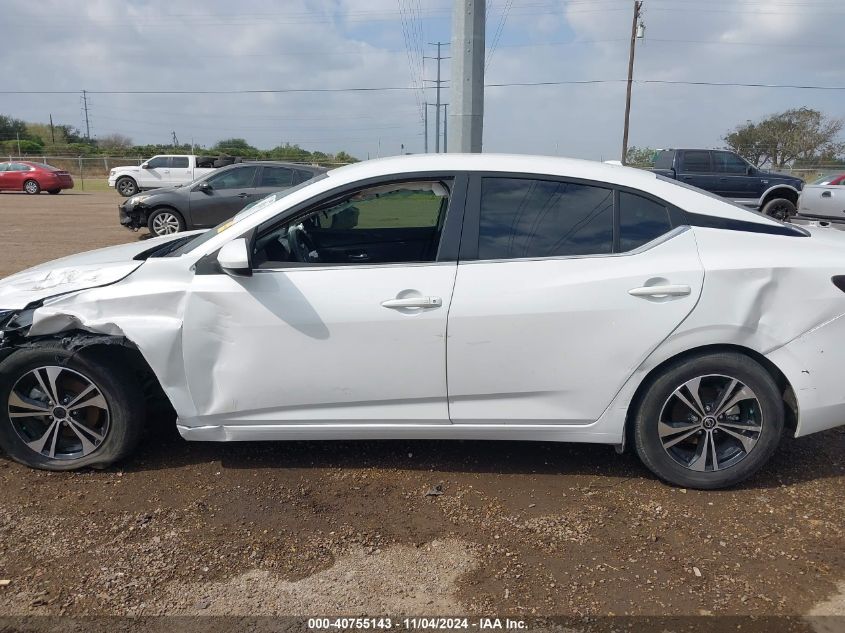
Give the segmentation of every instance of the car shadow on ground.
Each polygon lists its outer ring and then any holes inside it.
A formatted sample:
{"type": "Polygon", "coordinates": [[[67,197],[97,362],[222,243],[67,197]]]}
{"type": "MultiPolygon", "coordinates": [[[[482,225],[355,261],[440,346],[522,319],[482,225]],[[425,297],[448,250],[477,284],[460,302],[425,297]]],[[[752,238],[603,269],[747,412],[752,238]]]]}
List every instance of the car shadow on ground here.
{"type": "MultiPolygon", "coordinates": [[[[135,456],[119,466],[126,472],[180,468],[187,465],[217,462],[226,469],[388,469],[433,471],[438,473],[520,475],[577,475],[601,478],[610,486],[629,479],[656,479],[641,463],[630,445],[621,456],[609,445],[575,443],[465,440],[362,440],[251,442],[189,442],[182,440],[172,423],[162,422],[150,430],[135,456]]],[[[772,488],[845,476],[845,427],[800,438],[785,436],[775,455],[759,474],[742,484],[742,488],[772,488]]]]}

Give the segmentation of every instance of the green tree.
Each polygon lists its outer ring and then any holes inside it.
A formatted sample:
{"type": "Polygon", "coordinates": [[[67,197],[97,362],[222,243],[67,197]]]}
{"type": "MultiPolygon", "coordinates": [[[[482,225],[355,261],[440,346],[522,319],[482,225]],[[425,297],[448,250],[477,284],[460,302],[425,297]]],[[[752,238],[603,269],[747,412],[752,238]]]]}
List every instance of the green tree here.
{"type": "Polygon", "coordinates": [[[797,108],[773,115],[756,123],[751,121],[738,126],[723,138],[729,147],[759,167],[770,166],[778,170],[799,161],[805,161],[818,156],[840,156],[845,150],[845,143],[839,140],[839,135],[843,128],[843,120],[829,117],[817,110],[806,108],[797,108]]]}
{"type": "Polygon", "coordinates": [[[258,149],[250,145],[244,138],[230,138],[219,141],[211,149],[212,152],[250,156],[258,155],[258,149]]]}
{"type": "Polygon", "coordinates": [[[625,164],[629,166],[645,168],[649,168],[653,167],[655,158],[657,152],[654,148],[648,147],[642,147],[632,146],[628,148],[626,156],[625,164]]]}

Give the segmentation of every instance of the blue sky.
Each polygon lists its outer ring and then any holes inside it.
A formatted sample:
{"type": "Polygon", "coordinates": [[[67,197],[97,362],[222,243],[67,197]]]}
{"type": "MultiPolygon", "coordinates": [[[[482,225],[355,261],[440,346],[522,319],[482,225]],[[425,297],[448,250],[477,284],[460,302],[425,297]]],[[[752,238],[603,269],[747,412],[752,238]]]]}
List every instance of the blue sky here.
{"type": "MultiPolygon", "coordinates": [[[[210,0],[200,3],[183,0],[42,0],[37,3],[4,3],[0,34],[0,57],[6,90],[175,90],[414,86],[419,79],[419,54],[435,55],[427,42],[451,40],[451,2],[416,0],[210,0]],[[402,25],[410,30],[408,51],[402,25]]],[[[500,0],[488,3],[488,48],[492,43],[507,6],[509,10],[487,69],[487,83],[608,79],[615,82],[584,85],[490,88],[486,90],[484,149],[490,151],[565,155],[597,159],[618,158],[622,128],[625,77],[632,4],[630,0],[500,0]]],[[[121,132],[139,143],[168,142],[174,130],[180,140],[209,145],[224,137],[243,137],[261,148],[288,142],[329,152],[344,150],[362,157],[423,150],[422,125],[418,100],[434,101],[434,91],[223,95],[91,95],[90,116],[93,136],[121,132]]],[[[845,3],[837,0],[645,0],[646,38],[638,44],[635,78],[652,80],[845,85],[844,65],[845,3]]],[[[636,84],[631,117],[631,144],[655,146],[721,146],[721,137],[735,125],[792,107],[810,106],[837,117],[845,116],[845,92],[832,91],[636,84]]],[[[83,128],[79,93],[60,95],[0,95],[0,112],[37,122],[49,119],[83,128]]],[[[425,78],[434,78],[434,62],[425,60],[425,78]]]]}

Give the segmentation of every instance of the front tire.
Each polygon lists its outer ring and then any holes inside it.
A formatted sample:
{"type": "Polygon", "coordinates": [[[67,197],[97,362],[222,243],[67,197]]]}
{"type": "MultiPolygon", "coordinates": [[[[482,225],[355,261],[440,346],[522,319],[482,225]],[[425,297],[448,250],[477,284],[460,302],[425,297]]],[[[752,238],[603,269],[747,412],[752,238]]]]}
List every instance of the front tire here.
{"type": "Polygon", "coordinates": [[[782,397],[772,377],[759,363],[739,353],[726,352],[693,357],[670,364],[650,384],[640,402],[634,421],[633,437],[636,450],[642,461],[653,473],[666,482],[687,488],[714,489],[729,487],[749,478],[765,464],[777,448],[784,428],[784,407],[782,397]]]}
{"type": "Polygon", "coordinates": [[[119,194],[124,197],[130,197],[138,193],[139,189],[135,180],[129,177],[122,177],[117,180],[115,187],[119,194]]]}
{"type": "Polygon", "coordinates": [[[73,353],[57,346],[46,346],[19,350],[0,363],[0,447],[15,461],[34,468],[56,471],[73,470],[87,466],[104,467],[127,456],[137,444],[143,427],[144,403],[142,390],[127,369],[119,363],[100,358],[96,361],[86,358],[83,352],[73,353]]]}
{"type": "Polygon", "coordinates": [[[28,194],[34,195],[40,193],[41,188],[37,181],[29,179],[24,182],[23,186],[23,190],[28,194]]]}
{"type": "Polygon", "coordinates": [[[148,227],[151,234],[157,237],[174,234],[185,230],[185,224],[184,220],[180,214],[174,210],[169,208],[162,208],[154,211],[148,218],[148,227]]]}
{"type": "Polygon", "coordinates": [[[790,218],[796,214],[797,210],[795,203],[785,198],[775,198],[766,203],[761,210],[762,214],[784,222],[788,222],[790,218]]]}

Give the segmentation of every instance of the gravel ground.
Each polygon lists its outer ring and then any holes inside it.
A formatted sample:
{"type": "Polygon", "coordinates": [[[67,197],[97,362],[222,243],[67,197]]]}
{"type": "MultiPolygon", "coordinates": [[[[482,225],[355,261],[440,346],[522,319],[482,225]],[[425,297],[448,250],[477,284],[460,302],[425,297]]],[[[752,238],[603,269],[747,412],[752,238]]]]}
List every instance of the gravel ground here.
{"type": "MultiPolygon", "coordinates": [[[[96,615],[461,614],[535,616],[675,615],[845,615],[845,430],[839,429],[797,440],[788,438],[767,468],[747,484],[730,491],[702,492],[668,487],[655,480],[631,454],[617,456],[611,447],[533,443],[459,442],[347,442],[251,444],[192,444],[180,440],[170,420],[153,420],[138,456],[116,468],[75,473],[46,473],[26,469],[0,456],[0,615],[96,615]],[[443,494],[428,495],[439,484],[443,494]]],[[[0,276],[75,251],[140,239],[117,224],[116,193],[45,195],[0,194],[0,276]]],[[[841,619],[808,625],[818,630],[840,630],[841,619]]]]}

